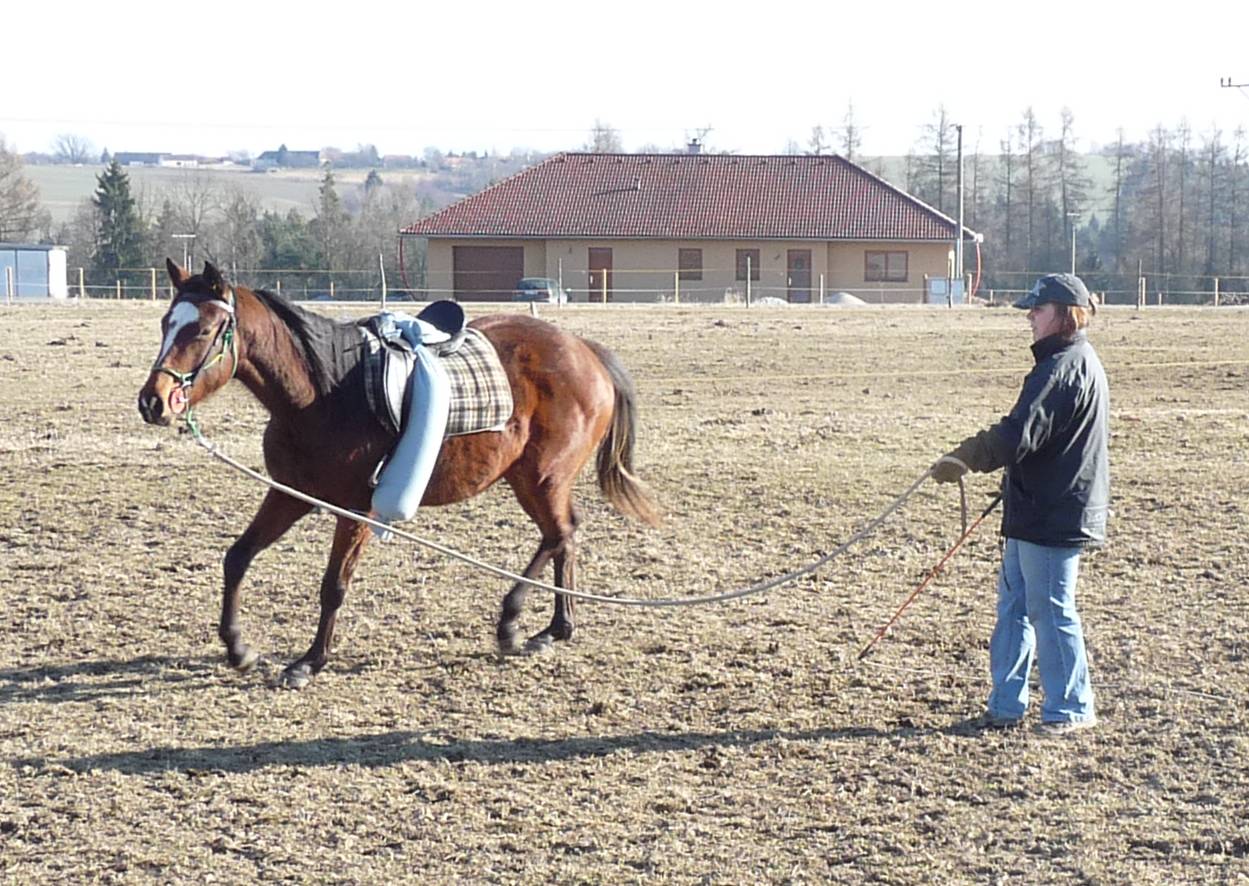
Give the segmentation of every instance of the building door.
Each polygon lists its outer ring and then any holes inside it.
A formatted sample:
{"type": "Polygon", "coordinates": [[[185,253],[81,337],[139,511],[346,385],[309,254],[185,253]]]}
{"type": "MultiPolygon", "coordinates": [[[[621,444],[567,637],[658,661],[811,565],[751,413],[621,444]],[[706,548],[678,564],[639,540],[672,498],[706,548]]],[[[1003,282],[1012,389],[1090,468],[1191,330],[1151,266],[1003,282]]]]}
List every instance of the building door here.
{"type": "Polygon", "coordinates": [[[606,301],[612,300],[612,248],[595,248],[588,248],[589,290],[587,299],[591,302],[602,302],[606,291],[606,301]]]}
{"type": "Polygon", "coordinates": [[[510,301],[517,283],[524,275],[524,247],[475,246],[453,246],[453,274],[455,299],[465,301],[510,301]]]}
{"type": "Polygon", "coordinates": [[[787,259],[787,300],[792,303],[811,303],[811,293],[812,251],[808,249],[789,249],[787,259]]]}

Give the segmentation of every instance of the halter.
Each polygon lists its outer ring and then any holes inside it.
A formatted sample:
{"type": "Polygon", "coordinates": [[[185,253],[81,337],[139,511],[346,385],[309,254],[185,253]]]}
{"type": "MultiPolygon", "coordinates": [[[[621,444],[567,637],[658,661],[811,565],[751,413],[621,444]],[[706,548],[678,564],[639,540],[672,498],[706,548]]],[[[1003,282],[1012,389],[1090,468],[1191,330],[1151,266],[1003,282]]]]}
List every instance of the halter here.
{"type": "MultiPolygon", "coordinates": [[[[233,362],[229,381],[235,377],[239,365],[238,353],[237,320],[234,292],[230,287],[224,299],[214,299],[228,312],[228,319],[219,327],[213,342],[198,365],[191,372],[183,373],[162,365],[154,365],[153,370],[171,376],[178,382],[178,390],[185,390],[191,387],[201,373],[223,359],[228,351],[233,362]],[[219,342],[221,347],[214,356],[209,357],[219,342]]],[[[188,398],[186,417],[191,422],[191,409],[188,398]]]]}

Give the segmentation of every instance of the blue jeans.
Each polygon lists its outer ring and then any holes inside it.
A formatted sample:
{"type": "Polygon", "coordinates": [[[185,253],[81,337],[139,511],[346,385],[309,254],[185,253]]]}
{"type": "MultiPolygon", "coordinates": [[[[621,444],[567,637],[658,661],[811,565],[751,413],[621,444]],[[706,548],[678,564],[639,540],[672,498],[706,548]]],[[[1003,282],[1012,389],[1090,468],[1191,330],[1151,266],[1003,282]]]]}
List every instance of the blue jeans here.
{"type": "Polygon", "coordinates": [[[1081,548],[1044,546],[1008,537],[1004,550],[998,586],[997,622],[990,643],[990,668],[993,684],[986,711],[990,716],[1008,719],[1022,719],[1029,701],[1028,677],[1035,656],[1044,697],[1041,710],[1042,722],[1086,721],[1094,718],[1094,701],[1081,622],[1075,607],[1075,593],[1081,548]]]}

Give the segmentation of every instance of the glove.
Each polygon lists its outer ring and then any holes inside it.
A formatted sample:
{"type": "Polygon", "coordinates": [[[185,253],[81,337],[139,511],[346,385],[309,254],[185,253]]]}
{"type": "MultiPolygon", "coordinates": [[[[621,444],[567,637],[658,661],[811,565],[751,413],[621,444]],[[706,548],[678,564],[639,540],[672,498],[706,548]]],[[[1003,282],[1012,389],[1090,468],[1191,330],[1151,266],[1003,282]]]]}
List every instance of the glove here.
{"type": "Polygon", "coordinates": [[[959,481],[969,470],[968,466],[952,452],[937,460],[930,469],[930,474],[937,483],[953,483],[959,481]]]}

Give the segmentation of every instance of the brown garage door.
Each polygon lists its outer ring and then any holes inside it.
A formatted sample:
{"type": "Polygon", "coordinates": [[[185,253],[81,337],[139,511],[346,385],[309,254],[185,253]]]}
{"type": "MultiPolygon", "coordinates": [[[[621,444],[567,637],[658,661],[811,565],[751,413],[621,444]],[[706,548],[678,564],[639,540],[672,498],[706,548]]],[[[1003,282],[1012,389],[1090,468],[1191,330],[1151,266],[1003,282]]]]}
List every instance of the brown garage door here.
{"type": "Polygon", "coordinates": [[[508,301],[519,280],[524,276],[524,247],[474,246],[453,246],[453,267],[455,296],[458,300],[473,301],[508,301]]]}

